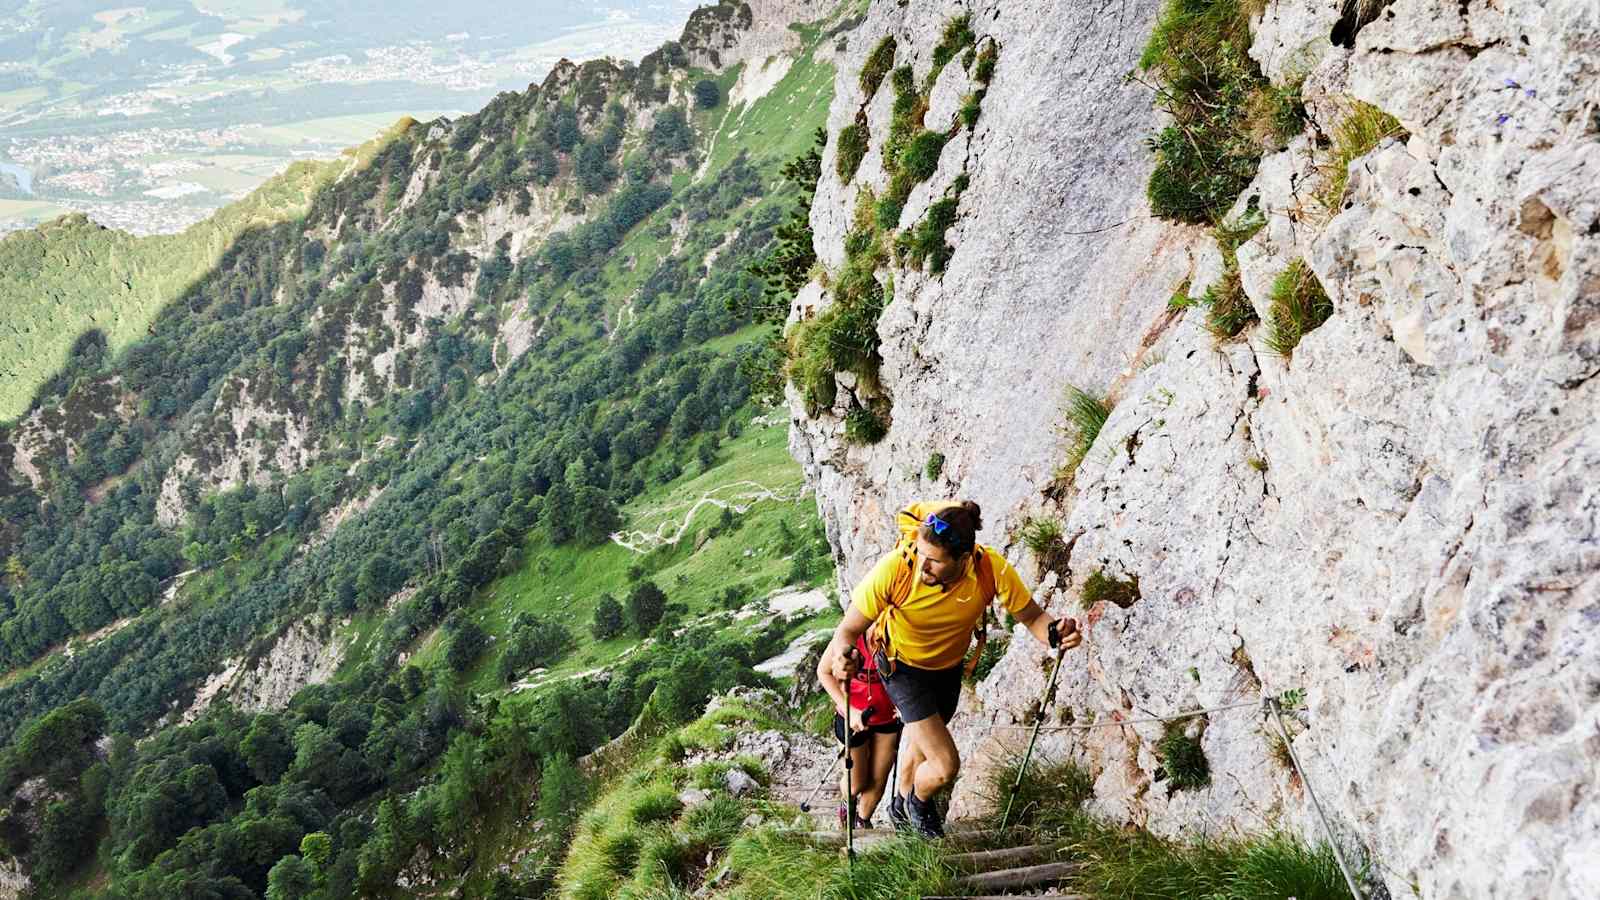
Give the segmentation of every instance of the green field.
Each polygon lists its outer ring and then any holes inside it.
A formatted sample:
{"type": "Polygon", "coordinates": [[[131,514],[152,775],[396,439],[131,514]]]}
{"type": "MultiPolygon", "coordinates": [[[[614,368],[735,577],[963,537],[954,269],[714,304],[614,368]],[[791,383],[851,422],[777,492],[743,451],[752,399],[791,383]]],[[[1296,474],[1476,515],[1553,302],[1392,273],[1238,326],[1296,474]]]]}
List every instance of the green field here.
{"type": "MultiPolygon", "coordinates": [[[[813,498],[802,494],[803,476],[786,449],[787,425],[782,423],[748,427],[738,438],[723,443],[710,470],[694,467],[672,483],[654,488],[623,507],[624,531],[682,533],[677,543],[654,542],[653,552],[639,553],[613,542],[596,547],[548,546],[540,536],[530,537],[521,569],[491,584],[473,606],[470,617],[491,634],[507,634],[511,620],[522,611],[553,618],[569,627],[578,641],[574,650],[544,677],[571,675],[612,663],[639,641],[633,634],[597,642],[589,632],[594,609],[605,592],[622,602],[634,583],[629,570],[635,566],[667,593],[670,602],[685,604],[690,618],[730,611],[720,600],[728,587],[735,586],[740,605],[755,601],[788,584],[794,553],[806,537],[820,529],[813,498]],[[695,504],[706,497],[732,501],[746,511],[732,513],[733,527],[720,531],[721,507],[711,503],[695,504]]],[[[368,615],[353,622],[346,632],[353,640],[347,667],[359,661],[381,618],[368,615]]],[[[474,693],[496,690],[494,656],[491,652],[466,677],[474,693]]],[[[412,662],[442,665],[444,642],[437,631],[421,644],[412,662]]],[[[727,627],[742,631],[765,624],[763,617],[732,622],[727,627]]],[[[833,615],[824,613],[819,620],[832,621],[833,615]]]]}
{"type": "Polygon", "coordinates": [[[0,220],[19,220],[40,222],[55,218],[68,212],[67,208],[45,201],[0,199],[0,220]]]}
{"type": "Polygon", "coordinates": [[[50,96],[49,89],[42,87],[28,87],[0,93],[0,111],[7,111],[19,109],[33,103],[46,99],[50,96]]]}

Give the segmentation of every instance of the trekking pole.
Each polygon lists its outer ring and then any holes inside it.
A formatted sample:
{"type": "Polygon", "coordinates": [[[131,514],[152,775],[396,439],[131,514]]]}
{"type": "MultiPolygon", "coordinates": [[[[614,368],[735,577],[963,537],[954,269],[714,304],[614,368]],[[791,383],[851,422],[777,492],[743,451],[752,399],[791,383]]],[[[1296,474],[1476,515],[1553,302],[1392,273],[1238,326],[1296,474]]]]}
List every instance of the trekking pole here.
{"type": "Polygon", "coordinates": [[[848,754],[850,733],[848,719],[846,723],[846,738],[845,773],[848,802],[846,815],[847,819],[847,867],[853,868],[855,853],[853,842],[856,810],[856,793],[854,789],[853,774],[853,758],[848,754]]]}
{"type": "MultiPolygon", "coordinates": [[[[846,739],[841,748],[840,753],[818,784],[806,800],[799,805],[802,812],[810,812],[812,803],[821,790],[830,780],[834,770],[842,759],[846,759],[848,754],[848,701],[846,705],[845,722],[846,739]]],[[[846,651],[846,657],[852,657],[855,652],[853,647],[846,651]]]]}
{"type": "Polygon", "coordinates": [[[833,772],[846,753],[847,744],[835,758],[823,778],[813,790],[810,796],[800,804],[800,809],[804,812],[810,813],[812,802],[831,778],[833,772]]]}
{"type": "Polygon", "coordinates": [[[1044,710],[1052,695],[1067,647],[1063,642],[1056,652],[1055,663],[1043,694],[1041,696],[1031,737],[1016,779],[1013,783],[1000,826],[1002,831],[1007,827],[1013,805],[1029,764],[1044,718],[1044,710]]]}
{"type": "MultiPolygon", "coordinates": [[[[853,843],[854,830],[857,813],[859,792],[855,788],[853,776],[854,759],[848,752],[851,733],[848,718],[846,724],[846,751],[845,762],[847,797],[847,864],[853,866],[855,855],[853,843]]],[[[862,714],[863,721],[872,718],[876,708],[870,705],[862,714]]]]}

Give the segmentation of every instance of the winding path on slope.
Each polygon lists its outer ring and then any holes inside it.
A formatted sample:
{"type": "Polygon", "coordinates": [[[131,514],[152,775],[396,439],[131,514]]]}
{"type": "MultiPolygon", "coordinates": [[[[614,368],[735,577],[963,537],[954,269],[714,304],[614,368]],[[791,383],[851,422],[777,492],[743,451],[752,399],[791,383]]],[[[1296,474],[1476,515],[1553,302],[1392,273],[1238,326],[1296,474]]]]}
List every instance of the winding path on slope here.
{"type": "Polygon", "coordinates": [[[675,525],[670,519],[659,525],[654,531],[624,530],[609,535],[613,542],[637,554],[643,554],[665,545],[674,545],[680,541],[701,508],[709,505],[743,514],[752,506],[761,501],[793,502],[805,495],[806,488],[803,482],[771,489],[753,481],[738,481],[708,490],[697,500],[660,507],[646,514],[651,515],[668,512],[687,506],[688,510],[670,534],[665,533],[675,525]],[[743,488],[743,491],[725,499],[714,495],[720,492],[743,488]]]}

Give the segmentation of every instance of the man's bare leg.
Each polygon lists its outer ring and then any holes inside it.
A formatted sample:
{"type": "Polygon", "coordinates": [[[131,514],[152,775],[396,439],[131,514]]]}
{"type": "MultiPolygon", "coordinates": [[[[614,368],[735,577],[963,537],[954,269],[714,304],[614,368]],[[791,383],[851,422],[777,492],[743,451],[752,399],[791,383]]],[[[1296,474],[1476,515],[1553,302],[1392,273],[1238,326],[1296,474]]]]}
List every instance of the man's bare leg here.
{"type": "MultiPolygon", "coordinates": [[[[959,753],[942,717],[936,715],[905,726],[906,735],[915,749],[916,764],[911,771],[910,786],[914,787],[916,799],[925,802],[937,792],[954,781],[959,771],[960,764],[959,753]]],[[[908,781],[903,775],[902,783],[908,781]]]]}
{"type": "Polygon", "coordinates": [[[902,756],[896,788],[896,792],[902,796],[907,796],[911,793],[915,780],[915,774],[918,766],[923,759],[918,742],[912,736],[908,725],[904,731],[904,737],[901,750],[902,756]]]}
{"type": "Polygon", "coordinates": [[[859,816],[864,820],[870,820],[881,800],[890,776],[890,771],[894,761],[899,734],[874,733],[867,744],[870,749],[870,759],[864,767],[871,775],[866,785],[860,792],[858,798],[859,816]]]}

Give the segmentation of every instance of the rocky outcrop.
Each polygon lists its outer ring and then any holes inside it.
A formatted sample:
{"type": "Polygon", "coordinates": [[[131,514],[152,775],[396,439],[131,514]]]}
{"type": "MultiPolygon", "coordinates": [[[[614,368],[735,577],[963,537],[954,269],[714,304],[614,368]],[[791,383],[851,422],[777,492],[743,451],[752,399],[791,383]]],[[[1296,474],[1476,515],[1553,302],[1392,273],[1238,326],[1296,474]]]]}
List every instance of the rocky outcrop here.
{"type": "Polygon", "coordinates": [[[14,859],[0,859],[0,898],[12,898],[24,896],[32,887],[31,879],[23,870],[20,860],[14,859]]]}
{"type": "Polygon", "coordinates": [[[0,467],[11,482],[18,484],[26,482],[36,490],[48,490],[50,469],[75,462],[82,449],[82,443],[98,425],[107,420],[126,420],[133,415],[133,397],[124,387],[119,376],[85,379],[70,388],[59,403],[37,408],[17,422],[7,440],[13,451],[8,458],[0,458],[0,467]]]}
{"type": "Polygon", "coordinates": [[[789,28],[793,23],[817,21],[831,12],[837,4],[825,0],[721,0],[715,4],[700,7],[692,13],[686,25],[680,42],[692,65],[712,69],[730,68],[736,64],[752,61],[761,62],[774,55],[790,54],[801,46],[800,36],[789,28]]]}
{"type": "MultiPolygon", "coordinates": [[[[1600,21],[1591,2],[1512,4],[1395,0],[1364,25],[1335,0],[1275,0],[1257,21],[1251,54],[1279,86],[1304,78],[1309,132],[1266,160],[1237,207],[1262,209],[1269,224],[1238,251],[1241,281],[1257,313],[1267,313],[1272,279],[1302,258],[1329,294],[1335,314],[1284,358],[1268,350],[1261,327],[1220,346],[1202,326],[1203,309],[1169,310],[1167,299],[1187,278],[1196,297],[1221,268],[1207,234],[1148,218],[1143,187],[1152,163],[1142,141],[1158,123],[1146,93],[1125,83],[1157,9],[1154,1],[1122,4],[1116,17],[1073,3],[875,4],[841,65],[829,133],[851,123],[863,99],[856,75],[878,36],[893,33],[921,79],[943,21],[970,8],[973,28],[1002,52],[971,141],[951,141],[929,186],[935,194],[961,170],[971,179],[948,239],[956,250],[942,279],[895,268],[893,300],[878,323],[893,424],[878,445],[848,445],[839,415],[810,418],[796,401],[791,446],[813,485],[846,582],[854,582],[892,541],[891,512],[912,497],[962,495],[984,504],[987,540],[1030,562],[1010,537],[1029,516],[1057,518],[1071,549],[1038,598],[1085,621],[1088,637],[1065,674],[1053,725],[1165,714],[1303,689],[1292,745],[1347,847],[1364,849],[1393,894],[1432,897],[1600,896],[1600,678],[1600,498],[1588,474],[1600,460],[1600,189],[1600,21]],[[1409,137],[1384,141],[1352,163],[1341,208],[1324,211],[1314,197],[1329,176],[1326,141],[1359,99],[1396,116],[1409,137]],[[1070,487],[1055,479],[1066,385],[1110,392],[1115,408],[1070,487]],[[1092,573],[1139,580],[1134,604],[1077,606],[1092,573]],[[937,479],[924,471],[931,453],[945,458],[937,479]]],[[[1300,777],[1282,765],[1255,709],[1190,722],[1213,770],[1209,789],[1170,791],[1155,750],[1159,723],[1047,733],[1045,750],[1081,758],[1095,774],[1100,811],[1169,834],[1199,823],[1254,831],[1264,818],[1321,838],[1300,777]]],[[[975,758],[1026,735],[990,725],[1018,722],[1043,686],[1042,652],[1022,636],[983,686],[957,737],[975,758]]],[[[836,178],[831,142],[812,218],[819,256],[837,267],[857,190],[886,183],[874,148],[849,187],[836,178]]],[[[888,127],[888,101],[881,94],[865,107],[875,149],[888,127]]],[[[803,297],[823,309],[829,298],[816,285],[803,297]]]]}
{"type": "Polygon", "coordinates": [[[229,661],[222,670],[209,677],[197,691],[195,700],[182,716],[183,721],[193,721],[213,702],[223,698],[241,711],[250,712],[283,709],[301,687],[325,682],[333,677],[344,657],[349,644],[331,633],[332,626],[320,622],[300,621],[291,626],[259,657],[243,657],[229,661]]]}
{"type": "Polygon", "coordinates": [[[211,417],[192,427],[185,449],[164,476],[157,502],[157,522],[165,527],[177,527],[187,512],[191,490],[200,495],[251,484],[265,486],[306,469],[319,455],[315,427],[302,403],[282,390],[257,387],[249,376],[230,376],[214,404],[211,417]]]}

